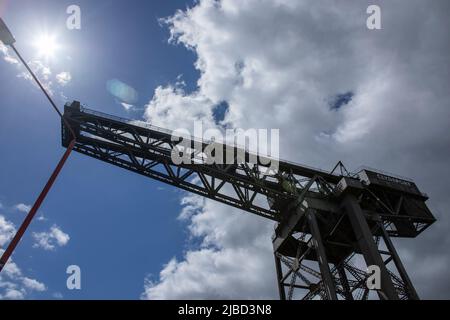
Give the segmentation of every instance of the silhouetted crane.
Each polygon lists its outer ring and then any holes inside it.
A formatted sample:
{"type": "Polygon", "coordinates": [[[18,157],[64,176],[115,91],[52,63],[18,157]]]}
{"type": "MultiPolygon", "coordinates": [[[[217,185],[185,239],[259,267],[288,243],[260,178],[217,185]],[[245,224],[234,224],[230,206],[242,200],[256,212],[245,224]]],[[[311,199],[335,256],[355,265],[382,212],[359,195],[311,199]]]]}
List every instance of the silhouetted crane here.
{"type": "Polygon", "coordinates": [[[149,124],[119,118],[82,107],[78,101],[66,104],[62,124],[62,145],[67,148],[73,140],[70,128],[75,132],[76,140],[73,150],[91,157],[263,217],[276,222],[276,228],[272,239],[280,298],[284,300],[293,298],[312,299],[318,297],[324,299],[368,299],[372,289],[380,299],[419,299],[415,289],[392,243],[391,237],[414,238],[436,220],[424,202],[429,198],[420,191],[414,182],[375,170],[366,168],[355,174],[349,173],[340,161],[330,173],[285,161],[279,161],[279,169],[270,174],[266,174],[267,164],[254,163],[255,155],[236,146],[221,144],[224,152],[233,148],[236,156],[241,150],[245,155],[244,159],[235,158],[232,164],[207,164],[204,152],[209,143],[192,138],[190,152],[195,164],[176,164],[172,161],[171,152],[179,152],[178,144],[182,139],[174,139],[172,132],[149,124]],[[372,273],[361,269],[363,257],[366,266],[375,266],[379,269],[380,288],[368,286],[367,281],[372,273]]]}

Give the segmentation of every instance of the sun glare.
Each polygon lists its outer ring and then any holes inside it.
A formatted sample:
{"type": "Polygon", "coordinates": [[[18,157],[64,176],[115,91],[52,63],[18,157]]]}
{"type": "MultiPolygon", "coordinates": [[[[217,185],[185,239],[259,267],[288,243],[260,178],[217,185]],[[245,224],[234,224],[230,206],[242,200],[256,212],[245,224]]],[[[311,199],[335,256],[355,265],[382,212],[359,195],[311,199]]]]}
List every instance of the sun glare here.
{"type": "Polygon", "coordinates": [[[54,36],[46,35],[47,34],[43,35],[42,35],[37,38],[34,44],[37,50],[38,55],[46,58],[50,58],[54,55],[58,48],[58,45],[54,36]]]}

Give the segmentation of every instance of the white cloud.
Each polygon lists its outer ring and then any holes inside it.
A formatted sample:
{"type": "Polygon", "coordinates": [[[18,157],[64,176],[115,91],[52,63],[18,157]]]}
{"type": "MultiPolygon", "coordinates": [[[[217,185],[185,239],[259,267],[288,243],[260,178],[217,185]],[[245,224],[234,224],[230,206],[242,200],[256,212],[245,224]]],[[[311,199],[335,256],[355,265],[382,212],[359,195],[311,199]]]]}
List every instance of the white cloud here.
{"type": "MultiPolygon", "coordinates": [[[[2,275],[3,273],[11,279],[16,280],[21,278],[22,276],[22,272],[20,268],[13,262],[12,258],[10,258],[2,271],[2,275]]],[[[4,250],[0,250],[0,251],[3,255],[4,250]]]]}
{"type": "MultiPolygon", "coordinates": [[[[52,74],[50,67],[39,60],[34,60],[30,62],[27,63],[32,71],[37,75],[39,79],[47,82],[52,74]]],[[[19,73],[19,77],[22,77],[31,81],[35,81],[31,78],[31,76],[27,70],[26,70],[20,74],[19,73]]]]}
{"type": "MultiPolygon", "coordinates": [[[[31,60],[28,64],[30,68],[39,80],[44,88],[48,92],[50,96],[54,96],[53,83],[53,76],[52,78],[53,73],[50,67],[43,62],[39,60],[31,60]]],[[[28,71],[22,65],[18,65],[18,68],[21,70],[17,76],[18,78],[22,78],[27,80],[31,82],[33,86],[38,87],[34,80],[28,71]]]]}
{"type": "MultiPolygon", "coordinates": [[[[420,187],[431,196],[430,204],[439,221],[418,239],[399,241],[399,250],[409,253],[410,257],[405,263],[419,291],[426,298],[450,296],[450,278],[443,268],[433,268],[440,275],[418,272],[425,260],[429,263],[450,264],[448,249],[450,236],[446,230],[450,219],[443,213],[450,210],[446,186],[450,180],[448,165],[450,158],[448,128],[450,124],[450,98],[448,87],[450,80],[450,39],[446,30],[450,30],[450,21],[446,15],[449,8],[448,1],[423,2],[410,0],[406,11],[402,2],[379,1],[383,11],[383,31],[368,31],[365,25],[367,1],[321,1],[275,0],[224,1],[201,0],[188,10],[178,12],[166,21],[171,31],[171,41],[185,46],[197,54],[196,68],[200,71],[197,90],[187,94],[180,83],[157,88],[145,114],[146,119],[156,125],[173,129],[192,126],[192,121],[200,119],[209,126],[214,126],[212,107],[223,100],[230,106],[224,121],[234,127],[249,128],[280,128],[281,158],[330,169],[338,160],[342,160],[352,169],[364,164],[414,178],[420,187]],[[330,109],[328,97],[350,91],[354,93],[353,100],[337,111],[330,109]]],[[[190,248],[182,260],[171,260],[162,270],[159,279],[146,280],[144,298],[239,297],[275,297],[274,288],[275,274],[269,234],[258,219],[207,200],[195,211],[189,201],[182,217],[190,217],[190,236],[204,238],[203,245],[198,248],[190,248]],[[264,232],[246,234],[257,224],[264,232]],[[243,252],[259,266],[249,265],[243,252]]]]}
{"type": "Polygon", "coordinates": [[[16,231],[16,229],[13,223],[6,220],[6,218],[2,215],[0,215],[0,246],[2,247],[12,239],[16,231]]]}
{"type": "Polygon", "coordinates": [[[125,110],[128,111],[132,110],[134,107],[134,105],[123,102],[120,103],[125,110]]]}
{"type": "Polygon", "coordinates": [[[37,218],[38,221],[47,221],[48,219],[43,215],[39,215],[37,218]]]}
{"type": "Polygon", "coordinates": [[[15,209],[19,211],[24,213],[28,213],[31,209],[31,206],[29,205],[25,205],[27,204],[20,203],[15,206],[15,209]]]}
{"type": "Polygon", "coordinates": [[[19,64],[19,62],[16,58],[12,57],[9,51],[9,48],[6,46],[0,41],[0,51],[3,55],[4,60],[7,62],[11,64],[19,64]]]}
{"type": "Polygon", "coordinates": [[[63,294],[59,292],[56,292],[52,295],[54,299],[62,299],[64,298],[63,294]]]}
{"type": "Polygon", "coordinates": [[[5,291],[5,293],[1,295],[0,296],[1,299],[10,300],[23,300],[25,297],[25,293],[21,290],[20,290],[8,288],[5,291]]]}
{"type": "Polygon", "coordinates": [[[64,72],[62,72],[56,75],[56,79],[59,84],[63,86],[67,85],[72,79],[71,73],[66,71],[64,72]]]}
{"type": "Polygon", "coordinates": [[[182,199],[187,209],[181,213],[180,219],[189,219],[189,229],[192,236],[203,239],[200,248],[187,251],[181,262],[174,258],[163,267],[158,279],[147,278],[145,284],[145,290],[142,295],[142,299],[228,299],[232,298],[239,299],[255,298],[260,299],[274,298],[276,294],[275,279],[272,275],[271,269],[265,269],[273,260],[271,253],[270,237],[273,223],[260,218],[244,215],[238,210],[195,196],[190,195],[182,199]]]}
{"type": "Polygon", "coordinates": [[[213,127],[213,119],[211,109],[214,105],[209,99],[200,93],[186,94],[183,85],[179,83],[173,86],[171,85],[164,87],[160,86],[156,90],[153,98],[146,107],[145,116],[146,120],[156,126],[174,130],[181,128],[187,129],[193,132],[193,122],[197,120],[201,120],[205,128],[213,127]]]}
{"type": "Polygon", "coordinates": [[[15,64],[19,64],[19,61],[15,58],[12,57],[8,55],[4,57],[4,60],[8,62],[8,63],[15,64]]]}
{"type": "Polygon", "coordinates": [[[34,279],[29,278],[22,275],[22,271],[18,267],[11,259],[9,261],[3,270],[0,276],[0,299],[17,300],[21,300],[27,298],[31,294],[35,292],[41,292],[46,291],[46,286],[42,283],[34,279]]]}
{"type": "MultiPolygon", "coordinates": [[[[54,94],[54,81],[61,86],[65,86],[72,80],[72,76],[70,72],[64,71],[54,75],[50,66],[40,60],[26,61],[33,72],[34,72],[39,80],[47,91],[52,97],[54,94]]],[[[16,66],[19,71],[16,77],[25,79],[31,82],[34,86],[38,87],[37,86],[33,78],[20,62],[20,61],[13,56],[10,52],[9,48],[0,42],[0,52],[3,56],[4,60],[9,63],[16,66]]],[[[60,96],[63,95],[63,92],[58,92],[60,96]]]]}
{"type": "MultiPolygon", "coordinates": [[[[0,274],[0,299],[10,299],[14,300],[25,299],[30,293],[37,292],[41,292],[46,290],[45,285],[37,280],[24,276],[23,273],[17,264],[16,264],[11,257],[0,274]]],[[[13,223],[6,220],[4,216],[0,215],[0,246],[3,247],[11,240],[15,233],[16,229],[13,223]]],[[[3,255],[4,250],[0,248],[0,255],[3,255]]]]}
{"type": "Polygon", "coordinates": [[[40,233],[33,232],[32,236],[36,242],[32,246],[36,248],[41,248],[45,250],[54,250],[57,246],[61,247],[66,245],[70,239],[70,236],[62,231],[57,225],[53,225],[48,232],[38,232],[40,233]]]}
{"type": "Polygon", "coordinates": [[[4,55],[7,53],[8,49],[9,48],[5,45],[4,45],[2,41],[0,41],[0,52],[4,55]]]}
{"type": "Polygon", "coordinates": [[[39,291],[41,292],[46,290],[46,286],[42,283],[34,279],[28,278],[29,277],[24,277],[22,281],[26,288],[37,291],[39,291]]]}

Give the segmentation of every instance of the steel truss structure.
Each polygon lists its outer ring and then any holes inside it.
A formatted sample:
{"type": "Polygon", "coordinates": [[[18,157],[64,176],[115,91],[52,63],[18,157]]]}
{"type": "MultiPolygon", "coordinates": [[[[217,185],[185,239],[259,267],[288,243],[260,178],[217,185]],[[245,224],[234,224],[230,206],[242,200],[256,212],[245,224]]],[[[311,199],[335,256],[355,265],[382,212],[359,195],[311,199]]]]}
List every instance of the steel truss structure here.
{"type": "Polygon", "coordinates": [[[62,145],[67,148],[71,140],[70,132],[65,123],[69,124],[76,134],[75,151],[88,156],[223,203],[266,218],[276,222],[273,244],[278,286],[281,299],[367,299],[374,296],[383,299],[419,299],[417,294],[396,251],[391,237],[415,237],[433,223],[435,219],[425,204],[428,197],[420,191],[412,181],[372,170],[365,169],[356,174],[350,174],[340,162],[331,173],[285,161],[278,161],[278,170],[272,170],[268,161],[234,145],[206,142],[190,137],[176,136],[170,131],[137,121],[118,118],[82,107],[78,101],[66,104],[62,126],[62,145]],[[365,266],[378,266],[380,273],[380,287],[371,288],[367,286],[368,273],[365,266]],[[225,161],[221,164],[208,162],[208,158],[220,151],[224,154],[233,153],[233,162],[225,161]],[[174,153],[188,155],[190,162],[177,164],[172,161],[174,153]],[[210,145],[214,145],[214,152],[205,152],[210,145]],[[190,140],[189,147],[182,143],[190,140]]]}

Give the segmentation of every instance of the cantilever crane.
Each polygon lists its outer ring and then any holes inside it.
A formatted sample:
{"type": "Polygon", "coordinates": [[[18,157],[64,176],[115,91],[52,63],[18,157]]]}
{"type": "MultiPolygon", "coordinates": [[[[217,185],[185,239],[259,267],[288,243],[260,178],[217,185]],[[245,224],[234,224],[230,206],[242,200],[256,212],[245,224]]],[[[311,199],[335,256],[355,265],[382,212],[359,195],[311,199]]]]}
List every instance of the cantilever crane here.
{"type": "MultiPolygon", "coordinates": [[[[366,169],[356,174],[348,174],[340,162],[331,173],[280,160],[278,170],[269,175],[265,174],[267,168],[261,163],[252,163],[253,155],[243,149],[245,156],[242,160],[235,157],[234,164],[206,164],[203,152],[208,143],[196,143],[193,138],[190,151],[195,164],[174,164],[171,155],[173,151],[178,152],[178,142],[182,140],[173,139],[172,132],[148,124],[119,118],[84,108],[78,101],[66,104],[62,124],[62,145],[67,148],[73,140],[70,129],[74,131],[76,136],[75,151],[91,157],[266,218],[277,223],[272,239],[280,298],[284,300],[297,298],[310,299],[368,299],[372,289],[380,299],[419,299],[394,246],[390,237],[416,237],[436,220],[425,204],[428,197],[419,191],[414,182],[370,169],[366,169]],[[378,266],[380,274],[380,287],[368,287],[365,282],[371,274],[357,266],[357,257],[362,257],[367,266],[378,266]],[[340,167],[340,173],[334,173],[340,167]]],[[[226,153],[227,149],[239,150],[237,146],[219,145],[226,153]]]]}
{"type": "MultiPolygon", "coordinates": [[[[415,237],[436,221],[425,203],[428,197],[419,191],[414,182],[382,173],[372,169],[366,169],[354,174],[349,174],[340,162],[331,173],[283,161],[279,162],[279,169],[267,175],[266,161],[254,163],[252,159],[258,159],[244,150],[245,158],[235,158],[233,164],[205,164],[204,153],[207,144],[193,142],[190,149],[196,164],[174,164],[170,155],[178,150],[178,143],[170,131],[145,124],[140,124],[83,108],[76,101],[66,104],[63,117],[55,104],[14,46],[15,39],[4,22],[0,18],[0,40],[13,49],[45,94],[54,109],[62,119],[62,144],[67,150],[15,236],[0,259],[0,273],[24,233],[72,150],[200,195],[261,216],[276,221],[277,225],[272,239],[280,298],[284,300],[295,298],[311,299],[318,297],[325,299],[368,299],[371,290],[375,290],[380,299],[419,299],[394,246],[390,237],[415,237]],[[369,274],[355,265],[356,256],[362,256],[366,265],[379,267],[381,287],[370,287],[365,284],[369,274]],[[339,174],[334,173],[337,168],[341,169],[339,174]]],[[[220,145],[225,150],[238,148],[234,146],[220,145]]]]}

